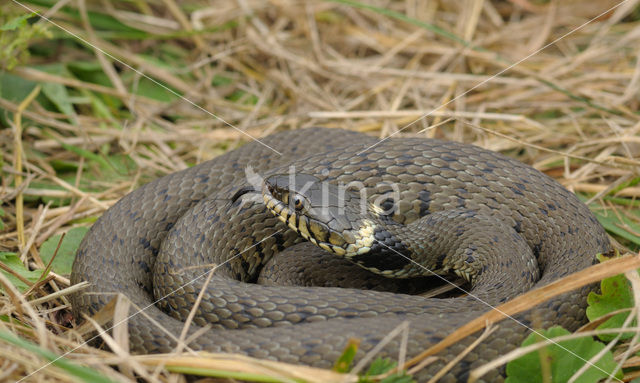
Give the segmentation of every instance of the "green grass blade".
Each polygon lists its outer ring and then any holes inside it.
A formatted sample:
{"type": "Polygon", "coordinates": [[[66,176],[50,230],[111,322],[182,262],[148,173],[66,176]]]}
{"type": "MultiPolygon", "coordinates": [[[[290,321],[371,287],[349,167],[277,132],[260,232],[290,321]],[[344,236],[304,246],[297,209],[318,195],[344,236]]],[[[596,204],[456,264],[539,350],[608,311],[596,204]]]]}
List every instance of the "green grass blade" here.
{"type": "Polygon", "coordinates": [[[76,364],[67,360],[48,350],[46,350],[32,343],[20,338],[9,332],[0,330],[0,339],[6,342],[22,348],[47,360],[70,375],[75,377],[84,382],[90,383],[94,382],[99,383],[114,383],[114,381],[106,377],[102,374],[90,368],[76,364]]]}

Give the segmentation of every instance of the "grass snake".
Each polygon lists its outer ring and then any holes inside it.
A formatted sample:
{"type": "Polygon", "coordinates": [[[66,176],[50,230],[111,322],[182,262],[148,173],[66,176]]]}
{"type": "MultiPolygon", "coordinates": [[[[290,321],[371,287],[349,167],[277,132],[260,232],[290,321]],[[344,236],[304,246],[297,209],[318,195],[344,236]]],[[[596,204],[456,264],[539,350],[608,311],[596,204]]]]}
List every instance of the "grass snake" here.
{"type": "MultiPolygon", "coordinates": [[[[492,306],[593,264],[596,254],[610,250],[609,239],[588,208],[553,179],[526,165],[502,155],[470,145],[424,138],[390,138],[378,143],[374,137],[340,129],[310,128],[277,133],[250,143],[207,162],[155,180],[130,193],[105,212],[92,227],[78,249],[71,278],[72,282],[89,281],[91,287],[71,297],[75,315],[95,313],[119,291],[168,331],[163,331],[141,314],[128,320],[131,348],[138,353],[168,352],[176,345],[170,334],[180,334],[183,322],[204,283],[202,276],[213,264],[218,265],[197,312],[191,333],[208,324],[211,328],[188,344],[193,349],[242,353],[261,358],[328,367],[338,358],[349,338],[361,338],[358,359],[404,319],[411,323],[407,354],[415,355],[463,324],[490,309],[486,304],[470,296],[442,299],[429,299],[409,294],[348,288],[354,280],[367,280],[372,270],[385,275],[365,284],[380,286],[391,277],[404,279],[433,272],[461,276],[473,282],[472,294],[492,306]],[[357,182],[367,197],[348,192],[346,198],[369,205],[383,201],[392,186],[399,197],[390,213],[364,216],[349,207],[342,216],[312,210],[319,188],[357,182]],[[297,275],[307,273],[320,281],[321,287],[288,285],[298,283],[278,275],[283,269],[297,275]],[[307,190],[283,178],[293,170],[312,183],[307,190]],[[256,174],[266,179],[264,195],[256,191],[248,174],[256,174]]],[[[526,324],[542,328],[557,324],[573,330],[585,321],[584,309],[588,287],[560,296],[517,317],[526,324]]],[[[517,346],[528,331],[512,321],[503,321],[497,331],[462,360],[440,381],[451,382],[464,378],[469,370],[517,346]]],[[[441,360],[418,373],[419,381],[431,375],[474,340],[473,335],[440,354],[441,360]]],[[[400,341],[393,339],[381,353],[395,358],[400,341]]],[[[485,376],[488,381],[502,380],[500,370],[485,376]]]]}

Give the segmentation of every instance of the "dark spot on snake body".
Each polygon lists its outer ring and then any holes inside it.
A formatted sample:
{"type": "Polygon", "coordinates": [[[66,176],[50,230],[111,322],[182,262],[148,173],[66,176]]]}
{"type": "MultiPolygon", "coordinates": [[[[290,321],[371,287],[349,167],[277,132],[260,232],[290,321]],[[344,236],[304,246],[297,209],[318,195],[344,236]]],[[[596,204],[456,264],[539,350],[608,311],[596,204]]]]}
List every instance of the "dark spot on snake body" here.
{"type": "Polygon", "coordinates": [[[275,238],[275,243],[279,251],[285,250],[284,249],[284,237],[282,233],[280,232],[276,232],[273,236],[274,240],[275,238]]]}
{"type": "Polygon", "coordinates": [[[442,154],[439,158],[447,162],[456,162],[459,160],[455,157],[451,156],[447,154],[442,154]]]}
{"type": "Polygon", "coordinates": [[[547,210],[543,208],[539,208],[539,211],[542,213],[546,216],[548,216],[548,212],[547,210]]]}
{"type": "MultiPolygon", "coordinates": [[[[368,165],[364,166],[362,166],[358,169],[361,171],[374,171],[371,173],[377,173],[373,170],[377,170],[372,166],[368,165]]],[[[362,161],[360,164],[361,165],[363,165],[362,161]]]]}
{"type": "Polygon", "coordinates": [[[98,312],[102,307],[102,305],[97,303],[98,302],[91,302],[89,306],[91,307],[91,310],[93,310],[93,313],[98,312]]]}
{"type": "Polygon", "coordinates": [[[380,207],[384,212],[385,215],[392,215],[396,210],[396,204],[395,204],[393,199],[389,198],[386,199],[380,203],[380,207]]]}
{"type": "Polygon", "coordinates": [[[418,197],[420,201],[420,209],[419,213],[421,217],[422,216],[430,214],[429,209],[431,201],[431,194],[428,190],[423,190],[418,193],[418,197]]]}
{"type": "Polygon", "coordinates": [[[144,261],[140,261],[139,260],[138,265],[144,272],[149,273],[151,272],[151,270],[147,263],[144,261]]]}
{"type": "Polygon", "coordinates": [[[466,218],[472,218],[477,216],[477,212],[474,210],[465,210],[462,216],[466,218]]]}
{"type": "Polygon", "coordinates": [[[242,269],[246,271],[250,269],[251,265],[246,259],[242,258],[240,258],[240,264],[242,268],[242,269]]]}
{"type": "Polygon", "coordinates": [[[148,249],[146,250],[152,249],[152,247],[150,243],[150,241],[145,238],[140,238],[138,243],[142,245],[144,249],[148,249]]]}
{"type": "Polygon", "coordinates": [[[541,248],[541,243],[537,243],[539,244],[534,245],[532,249],[533,254],[536,259],[538,259],[540,254],[541,248]]]}
{"type": "Polygon", "coordinates": [[[510,190],[514,192],[516,194],[522,196],[524,195],[521,190],[515,187],[510,187],[510,190]]]}
{"type": "Polygon", "coordinates": [[[485,173],[493,173],[494,169],[498,168],[497,167],[496,165],[490,162],[486,162],[484,163],[485,167],[480,170],[484,172],[485,173]]]}
{"type": "Polygon", "coordinates": [[[367,253],[353,256],[351,260],[368,268],[375,268],[379,270],[399,270],[403,268],[411,262],[409,257],[411,253],[399,242],[389,244],[381,245],[380,242],[375,242],[371,247],[371,251],[367,253]]]}
{"type": "Polygon", "coordinates": [[[513,227],[514,229],[517,233],[521,233],[522,231],[522,221],[516,221],[516,223],[513,227]]]}
{"type": "Polygon", "coordinates": [[[385,230],[376,229],[374,232],[374,237],[376,241],[385,243],[392,237],[391,233],[385,230]]]}
{"type": "Polygon", "coordinates": [[[166,202],[170,200],[171,199],[170,194],[169,196],[168,194],[164,196],[163,201],[164,202],[166,202]]]}
{"type": "Polygon", "coordinates": [[[201,174],[194,177],[196,179],[201,183],[205,183],[209,181],[210,179],[210,177],[209,176],[205,174],[201,174]]]}
{"type": "Polygon", "coordinates": [[[550,203],[548,203],[547,206],[550,210],[554,211],[556,210],[556,206],[554,204],[550,203]]]}

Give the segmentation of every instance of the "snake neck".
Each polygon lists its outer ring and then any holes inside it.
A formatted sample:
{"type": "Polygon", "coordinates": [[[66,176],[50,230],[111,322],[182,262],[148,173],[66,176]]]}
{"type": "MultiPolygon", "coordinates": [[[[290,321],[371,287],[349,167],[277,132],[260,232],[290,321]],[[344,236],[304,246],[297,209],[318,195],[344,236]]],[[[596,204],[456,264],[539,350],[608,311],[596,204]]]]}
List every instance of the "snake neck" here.
{"type": "Polygon", "coordinates": [[[526,241],[511,227],[499,220],[489,216],[483,216],[472,210],[457,209],[432,212],[407,225],[396,222],[379,207],[373,205],[356,193],[322,181],[312,175],[297,175],[298,179],[293,183],[287,176],[277,175],[267,179],[263,188],[263,200],[268,209],[279,219],[304,238],[325,250],[345,258],[374,273],[393,278],[406,278],[450,274],[463,278],[474,285],[485,281],[490,273],[505,283],[512,284],[504,276],[508,275],[509,268],[519,264],[528,283],[512,286],[513,290],[521,291],[523,287],[533,284],[539,277],[537,261],[526,241]],[[506,263],[504,259],[514,259],[506,263]]]}

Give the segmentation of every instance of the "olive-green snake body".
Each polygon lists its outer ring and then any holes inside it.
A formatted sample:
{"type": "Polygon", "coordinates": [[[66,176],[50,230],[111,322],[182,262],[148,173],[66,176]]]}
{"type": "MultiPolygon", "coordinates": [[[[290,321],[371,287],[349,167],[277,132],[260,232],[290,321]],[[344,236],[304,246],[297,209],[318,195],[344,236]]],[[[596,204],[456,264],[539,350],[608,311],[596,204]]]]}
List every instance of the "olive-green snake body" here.
{"type": "MultiPolygon", "coordinates": [[[[71,282],[89,281],[92,286],[71,298],[75,312],[95,313],[117,293],[125,294],[152,319],[139,314],[128,319],[131,348],[138,353],[170,352],[192,306],[212,265],[217,265],[190,330],[191,334],[207,324],[213,327],[188,343],[192,349],[241,353],[257,357],[329,368],[342,352],[349,338],[361,338],[358,360],[402,321],[409,321],[408,356],[416,355],[458,327],[510,298],[593,264],[596,254],[610,250],[607,235],[586,206],[554,180],[528,166],[491,151],[459,143],[417,138],[390,138],[379,143],[372,137],[338,129],[311,128],[278,133],[248,144],[205,163],[155,180],[124,197],[95,223],[78,249],[71,282]],[[366,216],[348,213],[349,221],[336,216],[313,215],[313,209],[289,207],[274,187],[279,177],[292,171],[324,186],[357,182],[366,193],[366,204],[383,201],[391,190],[400,194],[391,213],[366,216]],[[284,269],[303,274],[307,269],[320,284],[325,275],[332,285],[350,287],[351,279],[367,278],[371,271],[402,278],[435,273],[461,276],[473,282],[472,296],[443,299],[431,299],[405,294],[347,288],[272,285],[281,277],[264,276],[284,269]],[[246,176],[253,173],[265,178],[264,195],[246,176]],[[355,276],[339,282],[335,270],[345,270],[355,276]],[[347,259],[363,267],[353,267],[347,259]],[[254,282],[267,280],[266,286],[254,282]],[[319,245],[310,245],[303,237],[319,245]]],[[[529,331],[523,325],[546,327],[556,324],[572,330],[584,322],[587,287],[561,296],[516,317],[521,323],[502,321],[496,331],[453,368],[441,381],[453,382],[465,377],[471,369],[517,346],[529,331]]],[[[476,339],[473,335],[440,354],[441,360],[417,374],[422,382],[476,339]]],[[[396,358],[401,341],[393,338],[384,348],[380,355],[396,358]]],[[[313,200],[314,190],[298,190],[302,199],[313,200]]],[[[489,381],[502,380],[499,370],[484,377],[489,381]]]]}

